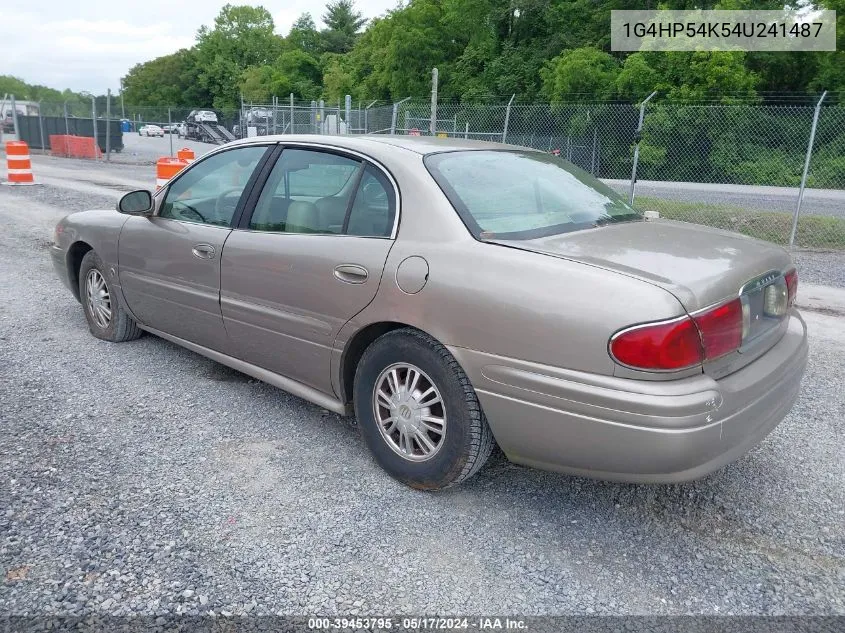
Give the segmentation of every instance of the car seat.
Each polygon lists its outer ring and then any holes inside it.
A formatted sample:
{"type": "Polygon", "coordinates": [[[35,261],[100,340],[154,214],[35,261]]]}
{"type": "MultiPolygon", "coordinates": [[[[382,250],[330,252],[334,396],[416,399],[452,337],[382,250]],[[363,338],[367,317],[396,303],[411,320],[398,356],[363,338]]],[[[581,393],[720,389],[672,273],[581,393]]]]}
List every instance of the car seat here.
{"type": "Polygon", "coordinates": [[[325,224],[321,223],[321,212],[315,204],[310,202],[296,201],[292,201],[288,207],[285,232],[292,233],[322,233],[326,232],[325,224]]]}

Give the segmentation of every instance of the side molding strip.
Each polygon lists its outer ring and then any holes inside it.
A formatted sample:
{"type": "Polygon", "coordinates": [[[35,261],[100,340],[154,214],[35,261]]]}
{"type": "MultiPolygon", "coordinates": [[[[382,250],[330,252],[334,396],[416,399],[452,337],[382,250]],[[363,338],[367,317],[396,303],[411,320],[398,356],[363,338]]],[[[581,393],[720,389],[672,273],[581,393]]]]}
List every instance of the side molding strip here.
{"type": "Polygon", "coordinates": [[[271,385],[326,409],[344,416],[352,415],[352,409],[337,399],[313,388],[246,362],[143,325],[138,324],[140,328],[154,335],[169,341],[271,385]]]}

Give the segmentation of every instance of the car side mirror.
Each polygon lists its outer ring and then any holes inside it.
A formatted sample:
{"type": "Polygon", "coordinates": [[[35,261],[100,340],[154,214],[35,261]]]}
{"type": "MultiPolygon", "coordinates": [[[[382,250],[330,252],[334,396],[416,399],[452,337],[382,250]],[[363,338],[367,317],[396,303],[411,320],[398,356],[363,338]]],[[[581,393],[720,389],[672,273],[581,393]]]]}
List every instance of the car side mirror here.
{"type": "Polygon", "coordinates": [[[117,210],[121,213],[132,215],[150,215],[153,210],[153,202],[151,192],[146,190],[138,190],[126,194],[120,199],[117,205],[117,210]]]}

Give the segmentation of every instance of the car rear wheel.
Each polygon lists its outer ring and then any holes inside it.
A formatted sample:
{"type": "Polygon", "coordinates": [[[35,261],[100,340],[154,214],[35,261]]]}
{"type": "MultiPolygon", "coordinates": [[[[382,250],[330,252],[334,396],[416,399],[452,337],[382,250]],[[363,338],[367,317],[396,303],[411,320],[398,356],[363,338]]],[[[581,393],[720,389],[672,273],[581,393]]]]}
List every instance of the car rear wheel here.
{"type": "Polygon", "coordinates": [[[140,338],[142,331],[123,306],[120,299],[112,290],[108,269],[94,250],[90,250],[83,258],[79,272],[79,293],[90,331],[95,337],[112,342],[122,342],[140,338]]]}
{"type": "Polygon", "coordinates": [[[430,490],[441,489],[460,483],[475,474],[484,464],[492,451],[494,440],[475,393],[465,373],[449,351],[433,338],[415,329],[404,328],[384,334],[367,348],[357,368],[354,385],[354,407],[361,433],[379,465],[396,479],[414,488],[430,490]]]}

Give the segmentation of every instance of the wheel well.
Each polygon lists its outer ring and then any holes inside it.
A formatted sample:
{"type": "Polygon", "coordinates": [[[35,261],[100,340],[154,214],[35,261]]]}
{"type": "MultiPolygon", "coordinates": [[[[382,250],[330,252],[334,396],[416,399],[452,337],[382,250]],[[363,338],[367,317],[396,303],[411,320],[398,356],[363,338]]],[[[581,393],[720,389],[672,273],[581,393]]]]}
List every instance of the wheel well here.
{"type": "Polygon", "coordinates": [[[345,347],[342,358],[341,387],[345,404],[353,401],[353,394],[354,378],[357,367],[364,352],[376,339],[390,331],[406,327],[412,327],[406,324],[397,322],[380,322],[369,325],[357,332],[345,347]]]}
{"type": "Polygon", "coordinates": [[[93,248],[88,244],[81,241],[77,241],[68,248],[67,259],[67,268],[71,289],[77,300],[81,300],[79,293],[79,272],[83,258],[93,248]]]}

